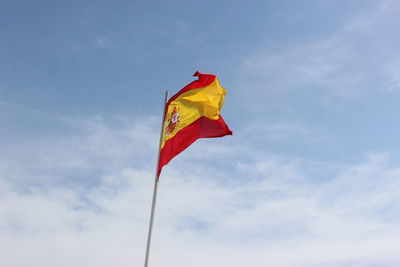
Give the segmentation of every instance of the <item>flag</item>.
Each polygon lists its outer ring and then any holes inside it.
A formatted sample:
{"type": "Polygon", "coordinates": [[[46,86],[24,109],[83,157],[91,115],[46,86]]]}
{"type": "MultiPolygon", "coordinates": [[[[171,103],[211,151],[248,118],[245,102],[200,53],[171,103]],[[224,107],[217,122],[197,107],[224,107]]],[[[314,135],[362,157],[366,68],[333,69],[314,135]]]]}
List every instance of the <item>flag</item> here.
{"type": "Polygon", "coordinates": [[[196,80],[186,86],[168,100],[165,109],[163,133],[157,175],[159,176],[164,165],[168,164],[170,160],[183,151],[195,141],[199,138],[208,138],[221,137],[227,135],[232,135],[232,131],[228,127],[221,116],[220,111],[224,102],[224,96],[227,92],[220,84],[217,77],[211,74],[204,74],[197,72],[192,76],[197,76],[199,80],[196,80]]]}

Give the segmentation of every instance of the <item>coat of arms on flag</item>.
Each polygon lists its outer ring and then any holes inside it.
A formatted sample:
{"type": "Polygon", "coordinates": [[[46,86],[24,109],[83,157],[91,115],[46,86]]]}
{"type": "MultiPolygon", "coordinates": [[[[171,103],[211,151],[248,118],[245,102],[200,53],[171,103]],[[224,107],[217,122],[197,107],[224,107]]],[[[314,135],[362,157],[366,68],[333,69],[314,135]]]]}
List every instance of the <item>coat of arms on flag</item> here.
{"type": "Polygon", "coordinates": [[[172,112],[170,115],[170,117],[166,126],[164,135],[167,136],[173,133],[177,127],[179,123],[180,115],[176,107],[174,107],[172,112]]]}

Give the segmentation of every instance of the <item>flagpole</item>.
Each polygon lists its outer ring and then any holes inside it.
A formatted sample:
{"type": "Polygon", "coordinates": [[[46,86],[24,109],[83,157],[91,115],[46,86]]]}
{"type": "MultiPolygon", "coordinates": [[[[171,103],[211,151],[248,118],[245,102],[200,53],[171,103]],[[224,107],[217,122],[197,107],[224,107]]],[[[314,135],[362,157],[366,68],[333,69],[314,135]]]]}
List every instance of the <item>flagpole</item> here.
{"type": "Polygon", "coordinates": [[[155,176],[154,186],[153,190],[153,194],[151,210],[149,226],[147,241],[145,260],[145,262],[144,267],[148,267],[148,264],[150,249],[151,238],[154,219],[154,213],[156,204],[157,196],[157,192],[159,179],[158,174],[158,168],[160,157],[160,153],[163,135],[164,129],[164,124],[166,112],[166,105],[168,98],[168,91],[165,91],[165,96],[163,112],[161,126],[159,144],[158,149],[157,162],[155,176]]]}

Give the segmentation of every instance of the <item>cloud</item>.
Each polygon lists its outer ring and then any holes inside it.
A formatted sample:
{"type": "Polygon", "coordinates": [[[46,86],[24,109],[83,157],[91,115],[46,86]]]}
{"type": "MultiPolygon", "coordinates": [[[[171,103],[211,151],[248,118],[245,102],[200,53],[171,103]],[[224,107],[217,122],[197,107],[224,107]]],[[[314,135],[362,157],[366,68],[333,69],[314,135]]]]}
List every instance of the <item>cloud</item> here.
{"type": "Polygon", "coordinates": [[[112,46],[111,42],[109,38],[101,37],[99,37],[97,38],[95,43],[96,47],[103,48],[110,47],[112,46]]]}
{"type": "Polygon", "coordinates": [[[288,45],[283,45],[279,48],[266,45],[250,53],[242,62],[237,71],[237,86],[240,90],[240,94],[243,105],[249,108],[263,109],[265,105],[278,106],[288,99],[307,97],[320,101],[324,101],[328,98],[333,99],[337,98],[346,99],[355,97],[373,92],[390,92],[397,91],[398,83],[398,64],[400,57],[396,48],[400,40],[395,22],[399,15],[397,1],[381,1],[375,5],[373,9],[369,8],[360,9],[350,20],[325,37],[305,42],[298,42],[288,45]]]}
{"type": "MultiPolygon", "coordinates": [[[[149,116],[142,120],[136,120],[126,116],[113,118],[111,123],[107,123],[99,117],[85,120],[78,120],[66,119],[55,116],[47,116],[52,120],[57,121],[56,126],[65,129],[66,133],[58,132],[51,135],[44,133],[36,137],[18,137],[12,142],[2,142],[2,153],[0,157],[3,168],[3,174],[11,183],[38,184],[71,183],[85,183],[89,185],[100,180],[100,177],[110,171],[122,168],[126,166],[135,166],[142,165],[148,168],[155,160],[149,161],[148,158],[153,155],[156,147],[153,141],[158,139],[153,130],[158,121],[155,117],[149,116]],[[23,161],[23,167],[20,166],[23,161]]],[[[43,113],[30,113],[30,118],[43,117],[43,113]]],[[[38,123],[43,123],[44,119],[40,118],[38,123]]]]}
{"type": "MultiPolygon", "coordinates": [[[[399,224],[400,220],[398,198],[400,167],[392,163],[390,153],[372,153],[361,163],[347,166],[321,167],[321,172],[310,170],[308,162],[300,158],[292,159],[273,154],[267,155],[262,151],[242,145],[238,147],[230,145],[229,139],[211,140],[200,141],[176,159],[165,169],[161,178],[151,256],[151,265],[184,266],[346,266],[395,266],[400,261],[397,243],[400,236],[399,224]],[[329,175],[321,175],[329,169],[329,175]]],[[[0,265],[9,267],[24,266],[141,266],[143,262],[152,187],[155,151],[158,128],[155,118],[149,117],[134,122],[128,115],[111,118],[94,118],[84,121],[80,133],[60,135],[45,143],[40,140],[31,140],[22,144],[12,143],[6,152],[14,151],[9,158],[2,151],[0,175],[0,234],[2,242],[0,253],[0,265]],[[27,151],[34,151],[22,161],[20,156],[27,151]],[[66,182],[73,177],[83,177],[73,183],[66,182]],[[95,181],[85,177],[91,177],[96,174],[95,181]],[[35,151],[40,146],[44,152],[35,151]]]]}

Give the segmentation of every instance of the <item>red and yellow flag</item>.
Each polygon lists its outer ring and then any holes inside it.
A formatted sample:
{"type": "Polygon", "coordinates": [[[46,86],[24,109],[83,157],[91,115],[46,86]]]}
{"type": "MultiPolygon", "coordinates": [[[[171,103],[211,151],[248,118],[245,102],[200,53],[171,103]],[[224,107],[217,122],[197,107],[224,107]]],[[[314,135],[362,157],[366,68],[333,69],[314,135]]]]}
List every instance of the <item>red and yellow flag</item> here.
{"type": "Polygon", "coordinates": [[[165,117],[158,169],[158,177],[160,174],[163,166],[167,164],[170,160],[184,150],[199,138],[206,138],[221,137],[227,135],[232,135],[232,131],[228,128],[220,114],[224,101],[224,96],[227,92],[220,84],[217,77],[211,74],[203,74],[197,71],[193,76],[198,76],[198,80],[194,81],[186,86],[168,100],[165,111],[165,117]]]}

